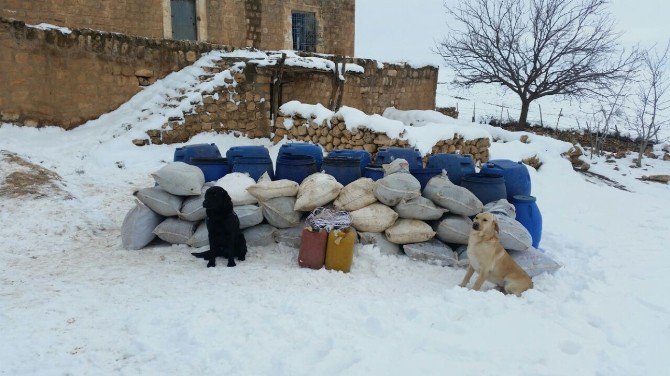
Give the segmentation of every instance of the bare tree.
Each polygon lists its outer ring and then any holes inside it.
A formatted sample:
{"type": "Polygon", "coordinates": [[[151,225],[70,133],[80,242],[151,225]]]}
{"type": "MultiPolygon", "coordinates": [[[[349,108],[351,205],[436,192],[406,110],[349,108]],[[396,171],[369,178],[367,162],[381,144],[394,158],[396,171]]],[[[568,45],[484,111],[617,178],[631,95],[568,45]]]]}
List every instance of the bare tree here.
{"type": "Polygon", "coordinates": [[[613,81],[621,78],[621,73],[630,63],[629,56],[619,54],[618,34],[614,31],[612,22],[606,10],[607,0],[472,0],[460,2],[453,8],[446,5],[447,11],[456,22],[452,26],[448,37],[436,48],[448,66],[456,72],[455,84],[466,87],[483,83],[494,83],[502,85],[518,95],[521,101],[520,125],[526,123],[530,103],[539,98],[555,95],[572,96],[577,97],[604,89],[613,81]]]}
{"type": "Polygon", "coordinates": [[[659,140],[659,132],[670,123],[664,112],[670,108],[667,96],[670,83],[667,70],[668,66],[670,44],[670,40],[664,49],[660,51],[655,48],[650,51],[645,51],[642,56],[641,69],[636,92],[633,101],[633,116],[628,122],[629,130],[638,138],[638,156],[636,160],[637,167],[641,166],[642,159],[648,145],[654,140],[659,140]]]}
{"type": "MultiPolygon", "coordinates": [[[[611,86],[606,88],[597,95],[591,98],[591,118],[585,122],[587,132],[590,136],[591,146],[591,157],[602,154],[603,148],[608,136],[619,131],[617,123],[626,121],[625,105],[630,96],[631,84],[633,81],[636,70],[636,63],[630,65],[629,68],[624,70],[622,79],[611,86]]],[[[578,119],[578,127],[582,127],[578,119]]]]}

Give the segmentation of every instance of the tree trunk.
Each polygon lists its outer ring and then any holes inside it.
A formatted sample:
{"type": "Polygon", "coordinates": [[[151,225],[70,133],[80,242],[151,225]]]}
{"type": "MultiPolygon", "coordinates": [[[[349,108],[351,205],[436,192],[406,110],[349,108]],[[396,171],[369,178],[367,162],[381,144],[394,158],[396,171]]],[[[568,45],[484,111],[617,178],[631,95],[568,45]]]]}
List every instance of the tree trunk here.
{"type": "Polygon", "coordinates": [[[522,103],[521,112],[519,118],[519,122],[518,120],[519,125],[525,126],[527,122],[527,117],[531,101],[523,99],[522,98],[522,103]]]}
{"type": "Polygon", "coordinates": [[[643,156],[648,144],[648,141],[645,140],[640,143],[639,153],[637,158],[635,162],[637,166],[637,167],[641,167],[642,160],[643,156]]]}

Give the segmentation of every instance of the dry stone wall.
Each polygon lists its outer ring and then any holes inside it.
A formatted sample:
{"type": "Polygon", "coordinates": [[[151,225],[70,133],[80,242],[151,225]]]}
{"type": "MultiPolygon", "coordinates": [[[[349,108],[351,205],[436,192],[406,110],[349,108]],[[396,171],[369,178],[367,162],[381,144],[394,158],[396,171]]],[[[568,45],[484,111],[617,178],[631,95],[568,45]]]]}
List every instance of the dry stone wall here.
{"type": "MultiPolygon", "coordinates": [[[[291,140],[310,142],[322,145],[327,152],[335,149],[344,149],[365,150],[374,155],[381,147],[404,147],[411,146],[407,140],[390,138],[384,133],[376,132],[363,128],[359,128],[355,130],[349,130],[343,117],[337,115],[318,124],[312,119],[305,119],[298,116],[286,117],[278,117],[274,130],[273,142],[277,143],[286,137],[291,140]],[[292,126],[286,127],[286,119],[292,126]]],[[[440,153],[456,153],[472,155],[474,160],[485,164],[489,159],[490,140],[486,138],[471,140],[465,140],[461,135],[455,135],[452,139],[438,140],[432,149],[431,154],[440,153]]]]}

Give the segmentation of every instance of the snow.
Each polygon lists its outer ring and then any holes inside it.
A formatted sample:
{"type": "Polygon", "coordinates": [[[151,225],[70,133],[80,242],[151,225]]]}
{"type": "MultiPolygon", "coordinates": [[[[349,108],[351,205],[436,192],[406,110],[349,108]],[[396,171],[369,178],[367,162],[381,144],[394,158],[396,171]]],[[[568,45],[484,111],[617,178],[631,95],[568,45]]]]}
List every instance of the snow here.
{"type": "MultiPolygon", "coordinates": [[[[665,374],[670,366],[670,302],[667,298],[669,271],[670,186],[639,181],[641,174],[670,173],[669,162],[645,159],[643,169],[629,168],[633,155],[612,164],[594,157],[592,170],[625,184],[627,192],[573,171],[569,162],[559,155],[570,144],[531,134],[529,145],[518,141],[522,134],[462,121],[411,128],[401,122],[344,108],[341,113],[347,122],[400,132],[428,145],[440,126],[469,128],[498,140],[490,148],[492,158],[520,158],[537,154],[545,163],[538,171],[529,168],[535,195],[544,217],[544,232],[540,248],[564,266],[554,274],[534,277],[534,288],[520,298],[503,295],[486,285],[483,293],[459,288],[464,270],[426,264],[398,256],[383,255],[373,246],[358,246],[351,273],[298,269],[296,250],[283,245],[250,249],[247,259],[235,268],[206,268],[202,261],[191,257],[189,247],[156,245],[138,252],[121,249],[120,228],[125,213],[134,205],[132,191],[154,184],[149,174],[164,165],[181,144],[135,147],[130,141],[172,116],[184,102],[172,102],[164,95],[181,91],[194,100],[200,95],[197,77],[217,57],[215,53],[145,89],[120,108],[69,132],[56,128],[24,128],[6,124],[0,126],[0,150],[7,150],[61,175],[62,186],[73,199],[56,196],[39,199],[1,197],[0,206],[0,326],[0,374],[88,374],[94,369],[101,374],[379,374],[510,374],[665,374]]],[[[266,140],[206,133],[194,137],[189,143],[216,143],[222,152],[235,145],[266,145],[275,160],[280,146],[266,140]]],[[[0,159],[0,171],[12,171],[6,161],[0,159]]]]}
{"type": "MultiPolygon", "coordinates": [[[[260,66],[273,66],[277,65],[283,54],[286,54],[285,65],[325,71],[335,71],[335,62],[331,60],[322,57],[312,56],[305,57],[297,55],[294,51],[286,50],[275,52],[269,52],[264,55],[266,56],[260,56],[256,59],[248,62],[260,66]]],[[[345,68],[348,73],[365,73],[364,67],[353,63],[347,63],[345,68]]]]}
{"type": "Polygon", "coordinates": [[[52,24],[46,23],[39,23],[41,24],[34,25],[26,24],[27,27],[29,27],[42,30],[57,30],[62,33],[65,34],[71,34],[72,30],[66,27],[57,26],[52,24]]]}
{"type": "MultiPolygon", "coordinates": [[[[280,106],[281,113],[288,117],[294,117],[296,115],[305,119],[312,119],[317,124],[323,124],[324,121],[329,120],[334,116],[334,112],[328,109],[321,104],[312,105],[299,102],[294,100],[295,101],[290,101],[280,106]]],[[[293,119],[287,118],[284,123],[286,129],[291,129],[293,126],[293,119]]]]}

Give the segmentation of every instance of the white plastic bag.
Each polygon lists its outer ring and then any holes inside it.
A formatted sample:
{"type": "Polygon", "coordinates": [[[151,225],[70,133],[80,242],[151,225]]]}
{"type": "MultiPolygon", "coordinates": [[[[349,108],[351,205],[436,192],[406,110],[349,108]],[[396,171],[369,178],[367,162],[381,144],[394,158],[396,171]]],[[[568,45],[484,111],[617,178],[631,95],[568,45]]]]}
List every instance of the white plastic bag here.
{"type": "Polygon", "coordinates": [[[531,278],[543,273],[548,273],[550,274],[559,269],[561,265],[542,252],[532,247],[530,247],[523,251],[508,251],[511,257],[516,261],[518,265],[522,267],[531,278]]]}
{"type": "Polygon", "coordinates": [[[505,215],[497,214],[493,214],[495,217],[499,227],[499,234],[500,242],[505,249],[510,250],[523,251],[529,249],[532,244],[532,237],[526,228],[518,221],[505,215]]]}
{"type": "Polygon", "coordinates": [[[412,174],[399,172],[388,175],[381,179],[375,182],[374,194],[378,201],[388,206],[397,206],[402,200],[406,201],[421,196],[421,187],[420,183],[412,174]]]}
{"type": "Polygon", "coordinates": [[[438,207],[430,200],[424,197],[420,196],[407,201],[402,201],[393,208],[398,214],[400,218],[424,220],[436,220],[441,218],[448,210],[443,208],[438,207]]]}
{"type": "Polygon", "coordinates": [[[295,197],[277,197],[268,200],[262,201],[261,204],[263,215],[269,224],[277,228],[288,228],[297,226],[300,222],[303,213],[294,210],[296,199],[295,197]]]}
{"type": "Polygon", "coordinates": [[[189,197],[184,200],[182,206],[178,215],[180,219],[195,222],[203,220],[206,218],[206,210],[203,206],[206,190],[210,188],[212,185],[205,184],[202,189],[201,195],[189,197]]]}
{"type": "Polygon", "coordinates": [[[472,216],[480,213],[483,209],[483,204],[474,194],[465,188],[455,185],[448,179],[446,174],[444,173],[430,179],[423,192],[423,196],[429,199],[438,205],[449,210],[451,213],[468,216],[472,216]]]}
{"type": "Polygon", "coordinates": [[[399,219],[389,228],[385,232],[387,239],[391,242],[397,244],[405,244],[426,242],[434,237],[435,233],[430,225],[422,221],[413,219],[399,219]]]}
{"type": "Polygon", "coordinates": [[[298,183],[290,180],[283,179],[281,180],[271,181],[266,171],[257,183],[248,187],[246,190],[260,202],[279,197],[294,197],[297,195],[299,187],[298,183]]]}
{"type": "Polygon", "coordinates": [[[248,247],[257,247],[275,245],[274,235],[277,229],[267,224],[261,224],[245,229],[243,232],[248,247]]]}
{"type": "Polygon", "coordinates": [[[490,213],[497,214],[501,214],[514,219],[516,218],[516,210],[514,206],[505,199],[501,199],[499,200],[490,202],[484,206],[483,210],[490,213]]]}
{"type": "Polygon", "coordinates": [[[155,212],[166,217],[175,216],[179,214],[183,199],[182,197],[176,196],[171,194],[160,187],[153,187],[151,188],[147,188],[141,189],[136,193],[136,197],[144,204],[155,212]]]}
{"type": "Polygon", "coordinates": [[[442,242],[453,244],[468,244],[469,233],[471,232],[473,223],[471,219],[465,216],[448,214],[440,221],[437,227],[437,236],[442,242]]]}
{"type": "Polygon", "coordinates": [[[263,215],[262,210],[259,206],[253,205],[243,205],[234,207],[234,211],[238,218],[240,223],[240,229],[244,229],[250,227],[260,224],[263,220],[263,215]]]}
{"type": "Polygon", "coordinates": [[[131,209],[127,214],[124,219],[121,229],[122,244],[124,249],[131,250],[137,250],[141,249],[150,243],[155,237],[153,230],[162,222],[164,218],[150,209],[139,201],[136,201],[136,206],[131,209]]]}
{"type": "Polygon", "coordinates": [[[290,228],[284,229],[277,229],[274,233],[274,239],[276,243],[280,243],[284,244],[293,248],[299,248],[301,243],[302,231],[305,227],[305,223],[301,222],[298,226],[290,228]]]}
{"type": "Polygon", "coordinates": [[[202,187],[205,183],[205,178],[201,169],[197,167],[181,162],[173,162],[168,164],[151,175],[159,186],[170,193],[176,195],[181,196],[200,195],[202,187]]]}
{"type": "Polygon", "coordinates": [[[430,263],[443,266],[453,266],[457,264],[458,258],[455,252],[447,245],[436,239],[429,240],[431,241],[414,244],[407,244],[403,246],[404,251],[411,259],[430,263]]]}
{"type": "Polygon", "coordinates": [[[380,253],[388,255],[399,255],[403,253],[402,246],[391,242],[387,239],[385,233],[363,232],[359,232],[358,235],[359,235],[360,243],[366,245],[371,244],[376,246],[380,251],[380,253]]]}
{"type": "Polygon", "coordinates": [[[361,209],[359,209],[350,213],[352,220],[352,226],[357,230],[363,232],[382,232],[393,225],[398,217],[398,214],[392,209],[384,205],[378,203],[374,203],[361,209]]]}
{"type": "Polygon", "coordinates": [[[313,210],[318,207],[324,206],[336,199],[343,187],[334,177],[325,173],[316,173],[309,176],[300,184],[294,210],[304,212],[313,210]]]}
{"type": "Polygon", "coordinates": [[[194,233],[195,223],[174,218],[167,218],[156,227],[153,232],[161,239],[172,244],[187,244],[188,240],[192,237],[194,233]]]}
{"type": "Polygon", "coordinates": [[[186,244],[192,247],[197,248],[203,247],[209,245],[208,231],[207,229],[206,222],[202,222],[197,228],[193,235],[190,237],[186,244]]]}
{"type": "Polygon", "coordinates": [[[360,178],[344,187],[341,191],[338,197],[334,202],[334,206],[338,209],[348,211],[354,211],[375,203],[377,200],[374,194],[374,190],[375,182],[369,178],[360,178]]]}
{"type": "Polygon", "coordinates": [[[231,198],[234,206],[238,206],[255,204],[259,201],[247,191],[247,188],[255,184],[254,180],[246,174],[236,172],[228,174],[217,181],[216,185],[225,189],[231,198]]]}

